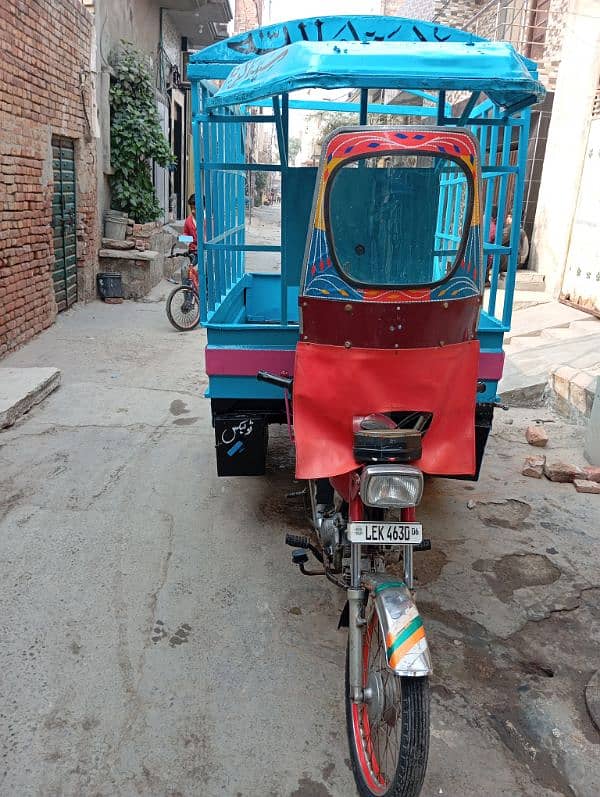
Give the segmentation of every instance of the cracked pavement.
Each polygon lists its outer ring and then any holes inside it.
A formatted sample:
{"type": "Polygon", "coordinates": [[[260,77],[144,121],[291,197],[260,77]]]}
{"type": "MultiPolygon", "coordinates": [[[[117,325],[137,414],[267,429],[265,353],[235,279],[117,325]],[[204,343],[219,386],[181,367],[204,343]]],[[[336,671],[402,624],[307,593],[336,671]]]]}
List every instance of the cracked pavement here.
{"type": "MultiPolygon", "coordinates": [[[[304,509],[295,481],[285,430],[274,431],[266,478],[217,479],[202,360],[203,332],[177,333],[169,327],[160,296],[172,287],[163,285],[150,302],[82,306],[60,316],[56,325],[2,363],[8,365],[54,365],[62,369],[62,387],[13,427],[0,433],[1,667],[1,795],[196,797],[346,797],[354,793],[346,748],[343,701],[344,634],[335,629],[344,597],[325,580],[304,578],[292,567],[283,532],[305,530],[304,509]]],[[[597,496],[577,494],[572,486],[521,477],[522,460],[532,452],[523,435],[540,409],[498,411],[479,483],[429,479],[420,513],[434,550],[415,555],[419,601],[433,652],[431,755],[423,797],[557,797],[596,797],[600,792],[599,736],[586,711],[584,690],[599,663],[600,579],[598,560],[600,505],[597,496]]],[[[581,461],[582,429],[544,409],[550,440],[548,458],[581,461]]]]}

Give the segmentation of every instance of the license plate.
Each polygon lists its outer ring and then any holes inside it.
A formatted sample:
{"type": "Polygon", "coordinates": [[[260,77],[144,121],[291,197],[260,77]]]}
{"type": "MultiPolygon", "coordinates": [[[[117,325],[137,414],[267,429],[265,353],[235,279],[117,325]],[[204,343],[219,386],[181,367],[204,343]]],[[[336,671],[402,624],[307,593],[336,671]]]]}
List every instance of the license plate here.
{"type": "Polygon", "coordinates": [[[401,544],[417,544],[422,542],[422,523],[385,523],[363,522],[349,522],[347,529],[347,536],[349,541],[353,543],[386,545],[401,544]]]}

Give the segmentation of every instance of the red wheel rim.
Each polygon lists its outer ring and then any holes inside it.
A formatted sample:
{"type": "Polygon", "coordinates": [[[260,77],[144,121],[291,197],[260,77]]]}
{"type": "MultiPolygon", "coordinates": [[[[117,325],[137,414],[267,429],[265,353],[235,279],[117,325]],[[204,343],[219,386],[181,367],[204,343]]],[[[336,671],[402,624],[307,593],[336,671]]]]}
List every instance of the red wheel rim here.
{"type": "MultiPolygon", "coordinates": [[[[379,751],[380,745],[373,737],[367,704],[352,703],[352,722],[355,748],[361,774],[366,784],[373,794],[380,796],[386,793],[395,774],[395,769],[388,778],[382,769],[379,751]]],[[[363,639],[363,689],[368,683],[374,634],[379,636],[380,632],[377,614],[373,612],[363,639]]],[[[389,677],[396,678],[390,670],[389,677]]],[[[385,656],[385,646],[381,655],[385,656]]]]}

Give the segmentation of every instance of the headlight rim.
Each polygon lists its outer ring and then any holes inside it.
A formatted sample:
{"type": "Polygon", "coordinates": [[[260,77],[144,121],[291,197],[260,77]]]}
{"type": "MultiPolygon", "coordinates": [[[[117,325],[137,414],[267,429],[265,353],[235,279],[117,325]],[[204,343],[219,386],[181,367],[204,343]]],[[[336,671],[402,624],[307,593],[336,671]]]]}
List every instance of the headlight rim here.
{"type": "Polygon", "coordinates": [[[359,493],[363,504],[373,507],[395,509],[408,508],[418,506],[422,498],[424,481],[423,476],[423,472],[418,468],[414,466],[401,464],[375,464],[365,466],[361,473],[359,493]],[[406,503],[394,503],[385,505],[381,503],[374,504],[368,501],[368,491],[369,483],[373,477],[378,477],[405,476],[418,480],[418,488],[417,497],[414,502],[406,503]]]}

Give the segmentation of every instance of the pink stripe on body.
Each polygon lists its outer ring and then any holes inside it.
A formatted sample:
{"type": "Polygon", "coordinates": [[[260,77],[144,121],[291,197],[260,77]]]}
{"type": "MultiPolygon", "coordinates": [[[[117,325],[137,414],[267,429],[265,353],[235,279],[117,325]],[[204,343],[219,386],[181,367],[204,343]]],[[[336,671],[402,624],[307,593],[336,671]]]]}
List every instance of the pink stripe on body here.
{"type": "Polygon", "coordinates": [[[278,375],[285,371],[290,376],[293,372],[294,368],[295,350],[270,350],[212,349],[206,348],[205,353],[206,371],[208,375],[255,376],[259,370],[263,370],[278,375]]]}
{"type": "Polygon", "coordinates": [[[487,380],[498,380],[502,379],[504,361],[505,357],[504,352],[480,352],[479,359],[479,368],[478,375],[480,379],[487,380]]]}
{"type": "MultiPolygon", "coordinates": [[[[205,350],[206,371],[207,375],[255,376],[259,370],[264,370],[274,374],[281,375],[283,371],[288,375],[292,375],[294,370],[295,350],[254,350],[232,349],[209,349],[205,350]]],[[[504,352],[492,353],[481,352],[479,356],[479,378],[486,380],[500,380],[503,372],[504,358],[504,352]]]]}

